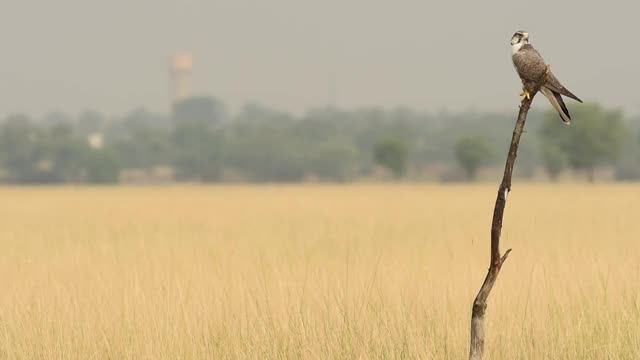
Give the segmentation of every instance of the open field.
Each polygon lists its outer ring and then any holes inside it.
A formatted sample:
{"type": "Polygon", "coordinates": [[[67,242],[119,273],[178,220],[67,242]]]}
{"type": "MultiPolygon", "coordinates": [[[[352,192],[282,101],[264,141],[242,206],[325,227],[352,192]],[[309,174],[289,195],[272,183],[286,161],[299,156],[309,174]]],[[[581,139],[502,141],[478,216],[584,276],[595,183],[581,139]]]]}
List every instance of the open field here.
{"type": "MultiPolygon", "coordinates": [[[[497,184],[468,186],[405,185],[107,188],[0,188],[0,359],[244,359],[291,358],[295,359],[374,358],[464,359],[467,355],[471,303],[488,267],[490,221],[497,184]]],[[[507,205],[502,244],[514,249],[489,300],[487,356],[492,359],[640,359],[640,185],[536,185],[515,183],[507,205]]]]}

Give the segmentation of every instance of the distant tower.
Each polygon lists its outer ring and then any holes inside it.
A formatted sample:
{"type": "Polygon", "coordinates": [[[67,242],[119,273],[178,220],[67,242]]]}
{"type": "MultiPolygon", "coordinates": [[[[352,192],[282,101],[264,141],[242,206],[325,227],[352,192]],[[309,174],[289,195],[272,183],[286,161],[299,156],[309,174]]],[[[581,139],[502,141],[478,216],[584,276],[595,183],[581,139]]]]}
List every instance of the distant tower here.
{"type": "Polygon", "coordinates": [[[183,100],[191,96],[192,74],[192,69],[193,63],[191,54],[180,54],[173,57],[171,70],[173,101],[174,103],[178,101],[183,100]]]}

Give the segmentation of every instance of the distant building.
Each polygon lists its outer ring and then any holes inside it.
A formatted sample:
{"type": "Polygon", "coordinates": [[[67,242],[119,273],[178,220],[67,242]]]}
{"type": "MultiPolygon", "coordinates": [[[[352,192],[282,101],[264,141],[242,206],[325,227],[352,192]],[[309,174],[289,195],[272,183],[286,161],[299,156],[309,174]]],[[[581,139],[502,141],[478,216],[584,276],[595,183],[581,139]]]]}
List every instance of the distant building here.
{"type": "Polygon", "coordinates": [[[197,123],[202,124],[214,124],[219,122],[226,118],[226,111],[223,104],[219,102],[216,98],[206,95],[193,95],[192,90],[192,71],[193,63],[192,56],[186,53],[182,53],[173,57],[171,65],[172,93],[172,101],[171,108],[173,121],[197,123]]]}
{"type": "Polygon", "coordinates": [[[177,102],[185,99],[191,97],[192,91],[192,72],[193,62],[191,54],[180,54],[173,57],[171,67],[172,89],[173,103],[177,102]]]}
{"type": "Polygon", "coordinates": [[[100,133],[94,133],[87,136],[87,142],[92,149],[101,149],[103,146],[103,135],[100,133]]]}

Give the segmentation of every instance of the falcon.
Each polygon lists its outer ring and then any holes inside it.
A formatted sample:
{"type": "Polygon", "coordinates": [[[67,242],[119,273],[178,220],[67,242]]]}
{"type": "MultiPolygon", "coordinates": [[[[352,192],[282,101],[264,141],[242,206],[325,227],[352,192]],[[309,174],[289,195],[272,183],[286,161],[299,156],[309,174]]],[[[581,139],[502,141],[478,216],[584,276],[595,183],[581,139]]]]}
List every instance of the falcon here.
{"type": "Polygon", "coordinates": [[[531,99],[531,93],[538,89],[547,97],[553,107],[559,114],[562,120],[565,124],[569,124],[571,119],[569,112],[563,100],[562,96],[568,97],[582,103],[580,99],[563,86],[551,71],[551,66],[545,63],[542,57],[529,42],[529,34],[525,31],[517,31],[511,38],[512,59],[515,68],[522,81],[524,91],[520,94],[522,103],[526,99],[531,99]]]}

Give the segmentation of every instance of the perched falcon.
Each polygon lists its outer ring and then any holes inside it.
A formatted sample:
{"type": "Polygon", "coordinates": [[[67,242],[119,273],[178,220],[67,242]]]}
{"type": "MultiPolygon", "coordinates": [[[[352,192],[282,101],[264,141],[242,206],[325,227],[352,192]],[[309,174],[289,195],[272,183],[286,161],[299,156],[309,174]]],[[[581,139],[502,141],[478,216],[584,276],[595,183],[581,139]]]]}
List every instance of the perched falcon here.
{"type": "Polygon", "coordinates": [[[569,112],[563,100],[562,95],[566,96],[582,103],[582,101],[563,86],[550,70],[550,65],[545,64],[544,60],[529,42],[529,34],[524,31],[517,31],[511,38],[512,59],[514,65],[523,84],[523,92],[520,94],[522,102],[526,98],[530,99],[530,93],[537,88],[548,98],[552,105],[558,112],[563,122],[569,125],[571,118],[569,112]]]}

